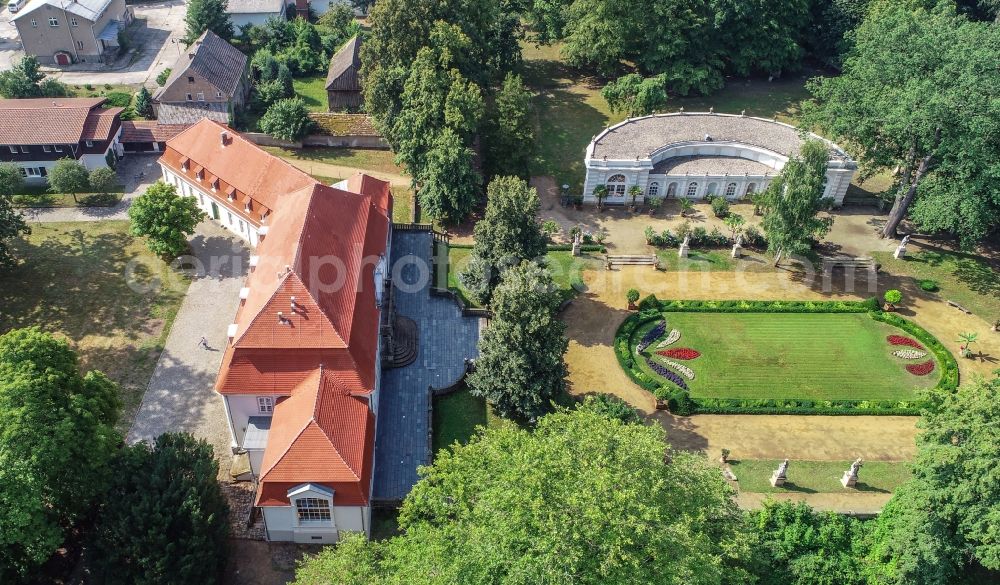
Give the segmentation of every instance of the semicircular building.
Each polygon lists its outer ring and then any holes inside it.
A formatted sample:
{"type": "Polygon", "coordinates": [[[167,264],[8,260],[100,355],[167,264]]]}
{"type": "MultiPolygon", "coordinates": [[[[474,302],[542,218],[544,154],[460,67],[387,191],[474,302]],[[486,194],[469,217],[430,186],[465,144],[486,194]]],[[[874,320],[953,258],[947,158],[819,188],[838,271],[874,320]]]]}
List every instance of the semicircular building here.
{"type": "Polygon", "coordinates": [[[595,201],[593,189],[602,183],[609,188],[605,203],[614,204],[630,201],[629,188],[638,184],[644,197],[700,199],[720,195],[732,200],[742,199],[766,188],[790,158],[797,155],[806,139],[819,139],[828,144],[830,153],[823,196],[831,198],[840,206],[858,165],[837,145],[816,135],[777,121],[741,115],[681,112],[633,118],[608,128],[594,138],[587,148],[584,201],[595,201]]]}

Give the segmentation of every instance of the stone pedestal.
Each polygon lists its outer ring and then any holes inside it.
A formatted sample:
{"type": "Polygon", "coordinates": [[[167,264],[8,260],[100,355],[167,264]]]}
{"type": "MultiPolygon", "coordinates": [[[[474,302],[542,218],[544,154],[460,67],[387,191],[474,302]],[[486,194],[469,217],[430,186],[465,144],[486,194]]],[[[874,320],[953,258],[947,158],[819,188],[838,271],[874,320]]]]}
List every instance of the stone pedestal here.
{"type": "Polygon", "coordinates": [[[734,244],[731,254],[731,258],[737,259],[741,258],[742,254],[742,246],[738,244],[734,244]]]}
{"type": "Polygon", "coordinates": [[[774,472],[771,477],[770,482],[772,487],[778,487],[783,486],[787,479],[786,477],[778,474],[778,472],[774,472]]]}
{"type": "Polygon", "coordinates": [[[850,471],[845,471],[845,472],[841,480],[843,487],[847,488],[851,488],[855,487],[858,479],[857,475],[852,475],[850,471]]]}
{"type": "Polygon", "coordinates": [[[686,243],[682,243],[679,248],[678,256],[681,258],[687,258],[689,254],[689,247],[686,243]]]}
{"type": "Polygon", "coordinates": [[[896,249],[893,255],[897,259],[901,259],[905,258],[906,252],[906,247],[900,244],[896,249]]]}

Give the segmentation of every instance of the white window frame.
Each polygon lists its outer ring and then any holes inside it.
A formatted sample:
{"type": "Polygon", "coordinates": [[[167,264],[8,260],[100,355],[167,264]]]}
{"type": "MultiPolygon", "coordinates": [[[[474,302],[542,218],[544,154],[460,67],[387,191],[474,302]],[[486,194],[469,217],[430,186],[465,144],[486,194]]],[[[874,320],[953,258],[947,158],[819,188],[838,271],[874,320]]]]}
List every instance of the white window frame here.
{"type": "Polygon", "coordinates": [[[55,152],[61,152],[63,151],[62,146],[58,145],[54,145],[53,148],[55,152]]]}
{"type": "Polygon", "coordinates": [[[35,18],[33,18],[31,19],[30,20],[31,25],[33,28],[37,28],[38,26],[37,20],[35,18]]]}
{"type": "Polygon", "coordinates": [[[18,154],[19,152],[18,147],[14,145],[11,145],[7,148],[9,148],[10,152],[14,154],[18,154]]]}
{"type": "Polygon", "coordinates": [[[86,147],[93,147],[94,144],[92,140],[85,140],[85,143],[86,147]]]}
{"type": "Polygon", "coordinates": [[[54,17],[49,17],[48,22],[49,26],[54,28],[59,26],[59,24],[58,19],[54,17]]]}
{"type": "Polygon", "coordinates": [[[725,198],[731,198],[735,196],[737,189],[737,183],[732,182],[727,185],[725,192],[725,198]]]}
{"type": "Polygon", "coordinates": [[[34,167],[26,167],[26,172],[28,177],[40,177],[41,175],[38,169],[34,167]]]}
{"type": "Polygon", "coordinates": [[[193,97],[192,94],[188,93],[186,95],[186,101],[193,101],[193,97]]]}
{"type": "Polygon", "coordinates": [[[198,102],[203,102],[205,101],[204,92],[197,92],[196,97],[198,102]]]}
{"type": "Polygon", "coordinates": [[[78,22],[76,18],[74,17],[70,17],[70,24],[72,27],[76,27],[78,26],[78,22]]]}
{"type": "Polygon", "coordinates": [[[28,154],[29,153],[29,149],[27,146],[23,145],[21,145],[20,148],[20,152],[24,154],[28,154]]]}
{"type": "Polygon", "coordinates": [[[332,525],[333,519],[333,506],[329,499],[325,498],[311,497],[300,497],[295,499],[295,504],[296,522],[298,526],[319,526],[332,525]]]}
{"type": "Polygon", "coordinates": [[[608,191],[607,195],[610,197],[622,197],[625,195],[627,183],[627,179],[624,174],[619,173],[609,177],[605,184],[608,191]]]}
{"type": "Polygon", "coordinates": [[[52,152],[52,147],[49,145],[43,145],[43,152],[49,153],[52,152]]]}
{"type": "Polygon", "coordinates": [[[273,414],[274,404],[274,398],[270,396],[258,396],[257,398],[258,412],[261,414],[273,414]]]}
{"type": "Polygon", "coordinates": [[[649,184],[648,191],[648,197],[657,197],[659,194],[659,182],[653,182],[649,184]]]}

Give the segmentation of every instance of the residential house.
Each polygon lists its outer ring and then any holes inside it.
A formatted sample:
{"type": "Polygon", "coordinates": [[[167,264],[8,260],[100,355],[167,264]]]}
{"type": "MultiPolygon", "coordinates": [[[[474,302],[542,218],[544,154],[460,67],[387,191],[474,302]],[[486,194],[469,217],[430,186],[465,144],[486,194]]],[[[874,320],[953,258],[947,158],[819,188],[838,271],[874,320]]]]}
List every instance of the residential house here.
{"type": "MultiPolygon", "coordinates": [[[[245,456],[257,485],[255,504],[261,510],[269,540],[320,543],[335,543],[343,530],[370,533],[374,445],[381,374],[381,333],[391,320],[387,260],[390,251],[392,199],[389,184],[358,173],[336,188],[321,184],[216,122],[203,120],[169,140],[161,162],[164,179],[232,218],[237,217],[255,230],[251,243],[256,247],[227,343],[216,385],[224,403],[234,452],[245,456]]],[[[222,223],[233,230],[231,218],[222,223]]]]}
{"type": "Polygon", "coordinates": [[[248,78],[248,59],[245,55],[229,43],[211,31],[205,31],[176,61],[166,82],[153,94],[153,107],[158,121],[165,125],[192,124],[204,117],[226,124],[231,123],[235,111],[242,108],[248,97],[250,89],[248,78]]]}
{"type": "Polygon", "coordinates": [[[229,0],[227,8],[232,25],[237,32],[244,27],[253,25],[262,26],[269,18],[286,19],[286,0],[229,0]]]}
{"type": "Polygon", "coordinates": [[[327,91],[329,111],[340,111],[344,110],[353,111],[360,109],[363,104],[362,90],[359,72],[361,67],[360,56],[361,38],[356,35],[345,44],[331,59],[325,86],[327,91]]]}
{"type": "Polygon", "coordinates": [[[69,65],[74,62],[101,63],[111,62],[118,56],[119,46],[118,34],[134,20],[132,9],[122,0],[31,0],[11,19],[17,29],[25,54],[34,56],[43,64],[69,65]]]}
{"type": "Polygon", "coordinates": [[[120,141],[122,123],[120,115],[124,108],[102,108],[106,98],[37,98],[33,99],[0,99],[0,161],[17,163],[28,182],[44,182],[49,171],[59,159],[70,158],[79,161],[89,169],[111,166],[124,154],[120,141]]]}
{"type": "Polygon", "coordinates": [[[362,17],[366,15],[368,11],[367,7],[363,8],[355,8],[353,4],[348,0],[295,0],[297,15],[307,19],[310,9],[316,16],[320,16],[339,4],[350,7],[353,11],[355,16],[362,17]]]}

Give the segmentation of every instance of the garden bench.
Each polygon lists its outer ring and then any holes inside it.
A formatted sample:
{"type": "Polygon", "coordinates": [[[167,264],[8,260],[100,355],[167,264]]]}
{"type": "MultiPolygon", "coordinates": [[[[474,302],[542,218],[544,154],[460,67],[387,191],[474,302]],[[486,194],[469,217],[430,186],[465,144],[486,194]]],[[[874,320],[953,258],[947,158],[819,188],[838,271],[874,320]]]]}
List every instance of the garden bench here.
{"type": "Polygon", "coordinates": [[[947,300],[946,303],[962,311],[967,314],[972,314],[972,312],[956,302],[955,302],[951,300],[947,300]]]}
{"type": "Polygon", "coordinates": [[[872,258],[868,257],[860,257],[840,256],[823,258],[822,263],[823,291],[827,291],[831,290],[832,273],[834,268],[839,267],[844,268],[845,277],[847,280],[846,285],[848,290],[853,290],[854,278],[854,271],[858,268],[866,269],[869,273],[869,278],[867,279],[869,292],[875,292],[876,288],[876,280],[875,276],[879,271],[882,266],[872,258]]]}
{"type": "Polygon", "coordinates": [[[606,260],[606,264],[609,268],[614,265],[648,265],[655,266],[657,263],[657,257],[654,255],[607,255],[606,260]]]}

